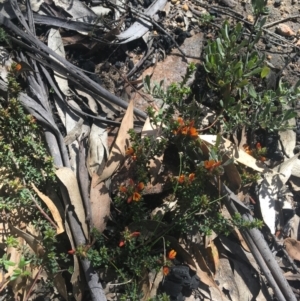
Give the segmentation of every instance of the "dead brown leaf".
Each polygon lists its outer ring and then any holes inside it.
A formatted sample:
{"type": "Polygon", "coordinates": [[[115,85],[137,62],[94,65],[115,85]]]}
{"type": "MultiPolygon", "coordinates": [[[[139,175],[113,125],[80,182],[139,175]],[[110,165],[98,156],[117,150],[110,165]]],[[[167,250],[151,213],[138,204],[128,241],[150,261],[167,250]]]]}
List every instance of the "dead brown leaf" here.
{"type": "Polygon", "coordinates": [[[131,100],[129,104],[126,112],[123,119],[119,130],[118,135],[113,145],[108,159],[102,174],[101,174],[96,182],[94,182],[94,187],[103,181],[107,179],[118,169],[120,165],[124,162],[126,149],[128,148],[130,143],[129,138],[128,130],[133,128],[133,100],[131,100]]]}
{"type": "Polygon", "coordinates": [[[64,232],[63,222],[59,212],[52,200],[47,196],[40,191],[38,189],[32,182],[31,185],[33,189],[36,193],[47,206],[51,213],[55,222],[56,222],[57,226],[58,226],[56,230],[57,234],[60,234],[64,232]]]}
{"type": "Polygon", "coordinates": [[[287,252],[292,259],[300,261],[300,241],[298,241],[294,239],[290,238],[286,238],[284,241],[284,246],[287,252]]]}
{"type": "Polygon", "coordinates": [[[66,167],[62,167],[62,168],[57,169],[56,174],[59,179],[66,188],[68,192],[71,204],[74,206],[74,209],[78,219],[81,224],[82,229],[86,239],[88,238],[88,228],[85,219],[86,218],[85,211],[78,184],[76,177],[74,173],[70,168],[66,167]]]}
{"type": "Polygon", "coordinates": [[[9,225],[10,229],[12,234],[16,234],[19,237],[23,238],[33,251],[40,257],[41,257],[45,254],[45,250],[44,249],[38,240],[33,236],[17,228],[10,224],[9,225]]]}
{"type": "Polygon", "coordinates": [[[105,184],[105,181],[101,182],[97,184],[99,177],[95,172],[92,176],[90,195],[91,209],[91,221],[93,226],[101,233],[105,230],[107,221],[108,221],[110,214],[110,208],[111,200],[108,189],[105,184]]]}
{"type": "Polygon", "coordinates": [[[207,248],[206,249],[208,255],[210,259],[213,264],[214,268],[213,271],[214,275],[218,269],[219,265],[220,261],[219,263],[220,258],[219,257],[219,253],[217,248],[213,240],[211,240],[207,248]]]}
{"type": "Polygon", "coordinates": [[[54,277],[53,279],[55,288],[56,288],[60,295],[66,300],[68,300],[68,295],[66,286],[65,279],[63,278],[61,273],[57,273],[54,277]]]}

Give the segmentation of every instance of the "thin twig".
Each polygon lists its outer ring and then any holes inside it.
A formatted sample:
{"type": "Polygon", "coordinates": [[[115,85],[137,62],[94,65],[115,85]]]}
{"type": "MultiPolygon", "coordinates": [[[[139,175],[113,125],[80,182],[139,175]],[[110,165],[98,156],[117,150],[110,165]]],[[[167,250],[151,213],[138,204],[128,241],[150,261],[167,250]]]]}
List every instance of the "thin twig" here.
{"type": "Polygon", "coordinates": [[[280,23],[287,21],[292,20],[296,18],[300,18],[300,14],[295,15],[291,16],[272,22],[269,23],[264,25],[263,28],[269,28],[280,23]]]}
{"type": "Polygon", "coordinates": [[[43,269],[43,267],[42,265],[39,269],[38,273],[37,273],[31,286],[23,301],[28,301],[28,300],[35,285],[43,269]]]}
{"type": "Polygon", "coordinates": [[[35,199],[31,193],[29,192],[31,198],[37,208],[40,212],[49,222],[56,230],[57,228],[57,226],[47,214],[40,206],[35,199]]]}

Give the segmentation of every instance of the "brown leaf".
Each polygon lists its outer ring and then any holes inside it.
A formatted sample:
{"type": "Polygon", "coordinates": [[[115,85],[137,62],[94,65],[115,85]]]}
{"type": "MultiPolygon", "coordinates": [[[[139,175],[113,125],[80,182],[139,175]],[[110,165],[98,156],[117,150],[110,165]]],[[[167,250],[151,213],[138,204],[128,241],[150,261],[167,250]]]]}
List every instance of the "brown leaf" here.
{"type": "Polygon", "coordinates": [[[62,277],[62,273],[57,273],[54,277],[53,279],[55,288],[56,288],[60,295],[66,300],[68,300],[68,295],[66,287],[65,279],[62,277]]]}
{"type": "Polygon", "coordinates": [[[47,206],[51,213],[55,222],[56,222],[58,226],[56,230],[57,234],[60,234],[64,232],[63,222],[59,212],[52,200],[47,196],[38,190],[38,189],[32,182],[31,185],[33,189],[36,193],[47,206]]]}
{"type": "Polygon", "coordinates": [[[219,265],[219,259],[220,261],[219,254],[218,250],[216,246],[213,241],[214,240],[210,241],[209,245],[206,249],[207,252],[210,259],[214,266],[214,271],[213,269],[214,274],[218,269],[219,265]]]}
{"type": "Polygon", "coordinates": [[[233,233],[238,240],[239,240],[241,245],[245,251],[250,252],[250,250],[241,233],[237,227],[235,227],[234,226],[233,233]]]}
{"type": "Polygon", "coordinates": [[[102,174],[101,174],[96,182],[94,182],[94,186],[98,185],[101,182],[109,178],[119,167],[123,162],[125,158],[125,153],[130,144],[128,130],[133,128],[133,100],[131,100],[128,106],[127,110],[123,119],[119,130],[118,135],[112,147],[109,157],[102,174]]]}
{"type": "Polygon", "coordinates": [[[23,238],[26,242],[36,254],[40,257],[41,257],[45,254],[45,250],[44,249],[38,240],[33,236],[17,228],[10,224],[9,225],[10,229],[12,234],[16,234],[19,237],[23,238]]]}
{"type": "Polygon", "coordinates": [[[111,200],[108,189],[105,184],[105,181],[95,185],[98,181],[99,177],[95,172],[92,176],[90,195],[91,209],[91,218],[92,224],[101,234],[105,230],[107,221],[110,215],[110,206],[111,200]]]}
{"type": "Polygon", "coordinates": [[[85,211],[78,184],[76,177],[74,173],[70,168],[66,167],[62,167],[62,168],[57,169],[56,174],[59,179],[66,188],[68,192],[71,204],[74,206],[74,209],[78,219],[81,224],[82,229],[86,239],[88,238],[88,228],[85,219],[86,218],[85,211]]]}
{"type": "Polygon", "coordinates": [[[296,260],[300,261],[300,241],[298,241],[294,239],[290,238],[286,238],[284,241],[284,246],[287,252],[291,258],[296,260]]]}

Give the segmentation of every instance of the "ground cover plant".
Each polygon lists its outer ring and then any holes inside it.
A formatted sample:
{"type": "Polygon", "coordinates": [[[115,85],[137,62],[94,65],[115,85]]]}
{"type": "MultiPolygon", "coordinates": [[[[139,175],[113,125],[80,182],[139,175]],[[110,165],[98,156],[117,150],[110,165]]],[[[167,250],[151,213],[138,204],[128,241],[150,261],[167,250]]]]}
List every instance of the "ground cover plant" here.
{"type": "MultiPolygon", "coordinates": [[[[276,225],[263,217],[253,217],[253,198],[249,197],[250,205],[237,200],[236,193],[255,187],[259,179],[266,187],[264,172],[275,176],[265,162],[273,158],[274,150],[261,137],[292,129],[290,121],[296,117],[295,108],[300,94],[299,83],[291,86],[279,80],[277,89],[268,89],[265,81],[270,72],[264,57],[257,49],[266,21],[266,2],[261,0],[253,0],[254,25],[248,33],[242,23],[226,20],[221,26],[216,39],[208,42],[203,52],[203,66],[206,84],[212,96],[209,109],[214,112],[213,119],[206,125],[204,115],[205,99],[197,101],[190,81],[199,68],[193,63],[189,64],[183,79],[166,87],[163,81],[156,83],[148,75],[143,78],[143,91],[152,99],[159,99],[161,108],[149,106],[142,130],[135,126],[133,104],[131,99],[121,122],[109,121],[120,128],[109,151],[99,160],[100,148],[105,149],[103,140],[108,130],[97,122],[98,111],[89,111],[72,100],[64,102],[56,100],[65,86],[57,86],[49,80],[50,74],[44,67],[50,90],[38,77],[44,65],[29,64],[22,52],[18,54],[22,61],[10,63],[5,80],[1,80],[0,123],[1,235],[0,263],[3,273],[2,292],[14,300],[28,300],[32,297],[45,296],[41,287],[46,289],[48,295],[56,291],[52,297],[76,300],[134,300],[155,301],[182,300],[190,296],[205,296],[205,291],[215,295],[210,300],[228,299],[230,295],[218,287],[218,266],[224,257],[226,240],[229,236],[240,250],[240,245],[252,253],[250,234],[267,226],[272,230],[276,225]],[[53,112],[60,117],[59,126],[68,133],[64,138],[52,118],[53,112]],[[69,129],[66,120],[75,113],[75,121],[69,129]],[[240,148],[232,142],[237,136],[241,136],[240,148]],[[235,199],[235,211],[228,204],[228,198],[235,199]],[[51,137],[56,139],[56,148],[49,142],[51,137]],[[52,101],[44,103],[43,95],[52,101]],[[91,135],[96,130],[96,139],[91,135]]],[[[269,282],[275,295],[280,299],[280,284],[272,284],[272,279],[265,280],[256,269],[255,275],[257,290],[247,291],[248,297],[256,298],[265,282],[269,282]]],[[[18,40],[1,29],[0,40],[8,48],[18,40]]],[[[289,295],[291,290],[281,274],[278,281],[286,287],[282,294],[289,295]]],[[[282,164],[280,171],[287,179],[291,173],[282,164]]],[[[208,24],[215,18],[202,16],[202,23],[208,24]]],[[[278,176],[278,187],[286,183],[278,176]]],[[[238,269],[232,257],[231,264],[238,269]]],[[[52,76],[59,81],[56,72],[52,76]]],[[[294,244],[288,240],[286,246],[294,244]]],[[[296,299],[291,295],[288,300],[296,299]]]]}

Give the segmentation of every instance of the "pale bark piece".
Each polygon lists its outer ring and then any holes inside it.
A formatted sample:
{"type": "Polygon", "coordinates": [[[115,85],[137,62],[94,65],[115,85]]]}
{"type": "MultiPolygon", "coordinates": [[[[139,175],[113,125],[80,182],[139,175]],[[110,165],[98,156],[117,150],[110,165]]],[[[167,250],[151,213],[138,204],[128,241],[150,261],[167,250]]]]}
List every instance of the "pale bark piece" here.
{"type": "MultiPolygon", "coordinates": [[[[296,133],[293,129],[289,129],[284,131],[279,131],[279,133],[280,139],[284,148],[284,150],[286,153],[290,158],[294,156],[294,152],[293,152],[296,145],[296,133]]],[[[288,123],[291,128],[295,128],[296,126],[296,122],[295,118],[293,118],[289,120],[288,123]]],[[[279,143],[279,147],[281,150],[281,143],[279,143]]],[[[290,107],[287,107],[287,109],[290,109],[290,107]]],[[[287,160],[286,157],[285,160],[287,160]]]]}
{"type": "Polygon", "coordinates": [[[92,176],[90,196],[91,208],[91,219],[92,227],[96,228],[101,234],[105,230],[107,221],[110,217],[110,208],[111,200],[108,189],[105,184],[105,181],[99,183],[95,185],[98,180],[98,174],[93,174],[92,176]]]}
{"type": "Polygon", "coordinates": [[[85,212],[83,203],[79,189],[78,183],[75,174],[71,169],[66,167],[62,167],[62,168],[57,169],[56,174],[59,179],[66,188],[68,192],[71,204],[75,207],[74,208],[75,212],[83,230],[86,239],[87,241],[88,235],[88,227],[85,221],[86,215],[85,217],[85,212]]]}
{"type": "Polygon", "coordinates": [[[130,144],[128,130],[133,128],[133,100],[131,100],[129,104],[126,112],[124,116],[119,130],[118,135],[112,147],[108,160],[102,173],[97,180],[94,185],[96,185],[112,176],[113,174],[120,166],[124,161],[125,157],[125,153],[130,144]]]}
{"type": "Polygon", "coordinates": [[[278,197],[279,193],[282,189],[287,181],[290,177],[294,166],[298,161],[298,156],[296,155],[283,163],[277,167],[273,169],[273,173],[265,173],[263,181],[261,182],[258,195],[259,195],[259,202],[262,215],[263,219],[265,223],[269,228],[272,234],[276,233],[275,232],[276,208],[276,202],[278,201],[278,197]]]}
{"type": "Polygon", "coordinates": [[[259,278],[257,277],[249,277],[249,275],[252,275],[251,270],[246,264],[240,261],[234,259],[230,259],[231,263],[233,263],[234,267],[233,273],[235,282],[236,283],[239,294],[239,300],[237,301],[242,301],[255,300],[258,295],[260,291],[260,287],[259,278]]]}
{"type": "MultiPolygon", "coordinates": [[[[152,27],[152,23],[148,21],[147,22],[144,18],[142,19],[138,19],[138,21],[134,22],[131,26],[119,35],[117,35],[117,39],[121,40],[121,43],[127,43],[130,41],[132,41],[141,37],[152,27]]],[[[145,14],[150,17],[153,17],[155,13],[159,10],[162,10],[165,6],[167,2],[167,0],[156,0],[145,10],[144,14],[145,14]]]]}
{"type": "MultiPolygon", "coordinates": [[[[152,138],[157,141],[159,142],[161,139],[160,132],[160,128],[158,128],[150,122],[150,118],[148,117],[145,122],[142,130],[141,135],[142,138],[147,137],[152,138]]],[[[149,173],[151,177],[151,184],[155,184],[158,175],[161,168],[164,156],[163,154],[160,156],[155,156],[154,159],[150,159],[149,168],[149,173]]]]}
{"type": "Polygon", "coordinates": [[[284,241],[284,246],[287,252],[292,259],[300,261],[300,241],[298,241],[294,239],[290,238],[286,238],[284,241]]]}
{"type": "Polygon", "coordinates": [[[79,21],[91,23],[90,20],[95,20],[98,16],[89,8],[82,2],[78,0],[54,0],[55,5],[60,7],[62,8],[73,17],[74,20],[79,21]]]}
{"type": "MultiPolygon", "coordinates": [[[[60,33],[58,29],[51,29],[48,36],[48,47],[54,51],[59,55],[64,58],[65,58],[65,52],[63,42],[60,33]]],[[[61,91],[64,95],[69,96],[70,94],[70,90],[68,84],[67,75],[66,71],[64,74],[54,71],[54,77],[61,91]]]]}
{"type": "Polygon", "coordinates": [[[88,102],[88,105],[92,112],[96,114],[98,114],[97,102],[95,100],[92,96],[84,91],[83,91],[79,89],[75,89],[76,91],[79,95],[84,97],[87,98],[88,102]]]}
{"type": "Polygon", "coordinates": [[[87,166],[90,177],[92,177],[94,173],[100,175],[102,172],[105,165],[105,160],[108,156],[109,153],[107,143],[108,133],[105,125],[102,125],[95,121],[91,128],[89,136],[89,146],[87,158],[87,162],[86,166],[87,166]]]}
{"type": "Polygon", "coordinates": [[[84,122],[84,121],[81,117],[79,120],[70,132],[64,137],[64,141],[66,145],[68,145],[72,143],[78,139],[82,131],[82,126],[84,122]]]}
{"type": "Polygon", "coordinates": [[[234,275],[231,268],[230,261],[226,258],[222,257],[224,258],[220,258],[220,261],[219,268],[216,272],[215,279],[219,284],[220,289],[224,291],[225,290],[230,297],[230,300],[235,301],[241,301],[238,288],[236,283],[235,280],[234,275]]]}
{"type": "Polygon", "coordinates": [[[52,200],[47,196],[40,191],[38,189],[32,182],[31,185],[33,189],[40,198],[47,206],[51,213],[53,217],[53,218],[57,225],[57,229],[56,230],[57,234],[60,234],[64,232],[64,228],[62,219],[58,210],[52,200]]]}

